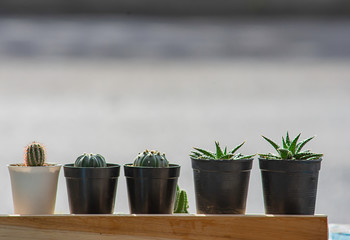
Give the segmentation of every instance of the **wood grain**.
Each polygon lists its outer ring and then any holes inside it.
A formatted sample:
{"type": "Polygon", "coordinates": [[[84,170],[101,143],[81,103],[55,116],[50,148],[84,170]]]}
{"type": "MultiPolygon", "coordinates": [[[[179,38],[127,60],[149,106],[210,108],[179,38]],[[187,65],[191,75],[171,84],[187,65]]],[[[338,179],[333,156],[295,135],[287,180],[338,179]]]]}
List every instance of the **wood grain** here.
{"type": "Polygon", "coordinates": [[[254,215],[239,216],[235,215],[146,215],[63,215],[37,216],[28,216],[0,215],[0,239],[13,240],[18,239],[54,240],[58,239],[71,240],[78,240],[82,239],[87,240],[133,239],[137,240],[142,239],[162,239],[166,240],[175,239],[194,239],[209,240],[213,239],[262,240],[327,240],[328,236],[327,220],[327,216],[276,216],[254,215]]]}

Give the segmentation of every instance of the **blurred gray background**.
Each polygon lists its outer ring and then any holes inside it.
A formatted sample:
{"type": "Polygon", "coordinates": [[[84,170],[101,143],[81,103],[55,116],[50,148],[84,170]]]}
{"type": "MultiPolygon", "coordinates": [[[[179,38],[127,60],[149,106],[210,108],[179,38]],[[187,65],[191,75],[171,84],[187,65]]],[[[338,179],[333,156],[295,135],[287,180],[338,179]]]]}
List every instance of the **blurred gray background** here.
{"type": "MultiPolygon", "coordinates": [[[[350,161],[348,157],[350,126],[350,34],[349,1],[247,1],[243,3],[236,1],[167,1],[166,4],[156,0],[147,2],[133,1],[103,2],[33,1],[0,1],[0,139],[2,168],[0,168],[1,214],[13,213],[10,180],[6,164],[22,162],[24,146],[34,140],[46,144],[49,162],[71,163],[83,152],[102,153],[109,162],[122,164],[132,162],[135,156],[146,148],[165,152],[169,160],[182,166],[179,184],[188,192],[190,200],[190,212],[195,213],[195,205],[192,171],[188,154],[194,146],[214,150],[214,140],[231,148],[246,140],[242,153],[266,153],[274,150],[261,138],[262,133],[278,142],[288,129],[292,137],[301,132],[303,139],[313,135],[318,136],[307,146],[314,151],[325,154],[320,173],[316,213],[328,215],[330,223],[349,223],[350,161]]],[[[256,158],[251,175],[246,213],[264,213],[259,166],[256,158]]],[[[125,178],[122,171],[119,180],[115,212],[128,214],[128,207],[125,178]]],[[[64,175],[61,171],[57,196],[56,213],[69,213],[64,175]]]]}

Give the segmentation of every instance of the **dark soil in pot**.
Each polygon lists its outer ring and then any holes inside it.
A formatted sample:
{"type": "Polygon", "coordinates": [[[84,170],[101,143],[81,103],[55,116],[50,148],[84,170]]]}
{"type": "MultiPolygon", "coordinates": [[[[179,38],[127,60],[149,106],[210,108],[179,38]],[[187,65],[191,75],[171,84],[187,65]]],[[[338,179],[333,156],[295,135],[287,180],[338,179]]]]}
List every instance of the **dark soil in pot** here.
{"type": "Polygon", "coordinates": [[[165,168],[141,167],[133,167],[132,164],[125,164],[124,168],[127,185],[130,213],[133,214],[172,214],[173,210],[177,183],[180,172],[180,165],[171,164],[165,168]]]}
{"type": "Polygon", "coordinates": [[[260,157],[259,161],[261,172],[263,190],[265,207],[265,214],[285,214],[308,215],[314,215],[318,179],[318,175],[320,168],[322,159],[305,161],[299,160],[277,160],[261,159],[260,157]]]}
{"type": "Polygon", "coordinates": [[[64,172],[66,179],[70,211],[73,214],[112,214],[114,210],[115,201],[118,179],[120,171],[120,165],[116,164],[107,164],[107,167],[91,168],[74,167],[74,164],[66,164],[64,167],[64,172]]]}
{"type": "Polygon", "coordinates": [[[247,193],[248,189],[250,175],[250,171],[252,167],[253,159],[237,160],[210,160],[192,159],[192,165],[194,177],[195,194],[196,200],[197,213],[202,214],[245,214],[247,193]]]}

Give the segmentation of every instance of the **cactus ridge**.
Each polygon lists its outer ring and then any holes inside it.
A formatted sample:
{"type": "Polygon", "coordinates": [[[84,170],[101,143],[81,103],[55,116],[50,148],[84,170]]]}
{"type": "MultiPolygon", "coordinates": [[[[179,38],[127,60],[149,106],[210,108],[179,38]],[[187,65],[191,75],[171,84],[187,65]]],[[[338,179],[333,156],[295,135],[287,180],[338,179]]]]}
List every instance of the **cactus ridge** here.
{"type": "Polygon", "coordinates": [[[150,151],[146,149],[144,152],[140,153],[139,154],[135,159],[133,165],[133,166],[146,167],[154,167],[159,168],[168,167],[169,165],[169,163],[164,153],[162,154],[158,151],[153,151],[155,150],[150,151]]]}
{"type": "Polygon", "coordinates": [[[173,212],[176,213],[188,213],[189,204],[188,203],[187,195],[186,191],[182,190],[181,188],[181,191],[178,185],[177,188],[175,200],[174,208],[173,212]]]}
{"type": "Polygon", "coordinates": [[[91,153],[90,154],[86,153],[84,153],[77,158],[74,164],[74,167],[107,167],[107,164],[104,157],[103,156],[99,154],[95,154],[91,153]]]}
{"type": "Polygon", "coordinates": [[[42,166],[45,164],[46,158],[46,154],[44,146],[42,144],[35,142],[29,144],[25,149],[24,165],[27,166],[42,166]]]}

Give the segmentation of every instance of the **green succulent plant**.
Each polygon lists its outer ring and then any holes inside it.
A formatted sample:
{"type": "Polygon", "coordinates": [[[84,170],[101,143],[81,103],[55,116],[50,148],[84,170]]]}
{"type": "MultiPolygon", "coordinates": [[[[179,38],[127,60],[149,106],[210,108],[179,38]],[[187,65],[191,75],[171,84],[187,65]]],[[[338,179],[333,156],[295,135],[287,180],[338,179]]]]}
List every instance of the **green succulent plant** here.
{"type": "Polygon", "coordinates": [[[189,206],[188,201],[187,194],[185,190],[180,189],[178,185],[177,186],[177,187],[175,199],[174,208],[173,212],[176,213],[189,213],[188,210],[189,206]]]}
{"type": "Polygon", "coordinates": [[[148,151],[147,148],[144,152],[140,153],[139,154],[135,159],[133,165],[133,166],[142,167],[151,167],[162,168],[169,167],[169,163],[164,153],[162,154],[158,151],[153,151],[155,150],[148,151]]]}
{"type": "Polygon", "coordinates": [[[239,148],[243,146],[244,142],[237,146],[232,150],[228,151],[226,146],[224,149],[220,149],[219,142],[215,141],[216,149],[216,153],[212,152],[198,148],[193,148],[197,151],[192,151],[190,155],[190,157],[194,159],[215,160],[236,160],[249,159],[255,156],[255,154],[253,155],[244,155],[240,153],[236,153],[236,152],[239,148]]]}
{"type": "Polygon", "coordinates": [[[24,165],[27,166],[43,166],[45,163],[46,157],[45,148],[42,144],[35,142],[32,143],[25,147],[24,165]]]}
{"type": "Polygon", "coordinates": [[[323,154],[314,153],[309,150],[301,151],[304,146],[311,140],[315,137],[314,136],[306,139],[300,142],[298,142],[301,133],[296,136],[291,142],[291,140],[287,131],[286,138],[282,137],[282,147],[281,147],[273,141],[268,138],[264,136],[262,136],[265,140],[271,144],[276,151],[277,151],[278,155],[272,154],[273,153],[264,154],[260,154],[258,155],[262,158],[268,159],[283,160],[313,160],[321,158],[323,154]]]}
{"type": "Polygon", "coordinates": [[[77,158],[74,164],[74,167],[107,167],[107,164],[104,157],[103,156],[99,154],[95,154],[91,153],[90,154],[86,153],[84,153],[77,158]]]}

